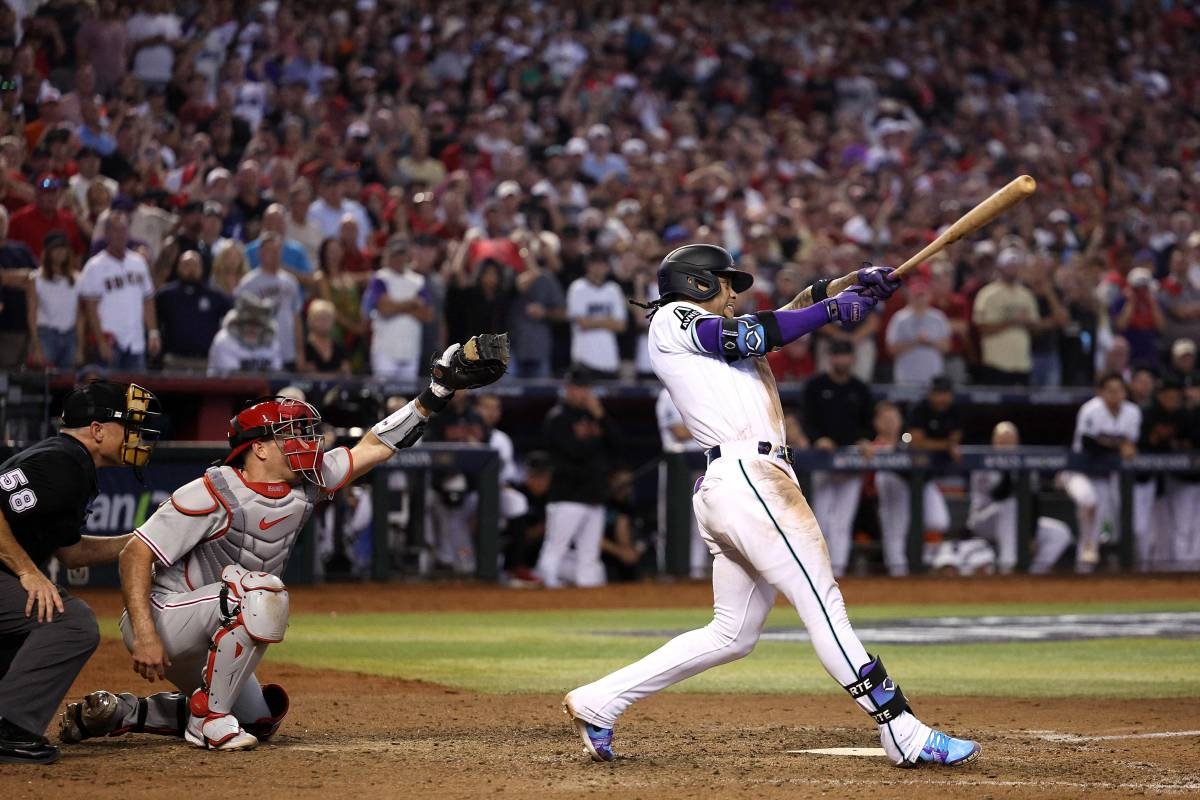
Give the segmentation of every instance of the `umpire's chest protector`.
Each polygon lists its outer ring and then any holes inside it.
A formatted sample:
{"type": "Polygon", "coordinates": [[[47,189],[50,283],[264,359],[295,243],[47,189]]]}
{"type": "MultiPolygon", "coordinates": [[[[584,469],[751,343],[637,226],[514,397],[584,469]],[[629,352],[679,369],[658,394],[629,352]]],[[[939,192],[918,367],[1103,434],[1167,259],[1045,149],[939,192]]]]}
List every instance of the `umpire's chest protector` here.
{"type": "Polygon", "coordinates": [[[233,564],[250,571],[263,571],[280,577],[299,533],[308,519],[321,493],[319,487],[306,482],[296,486],[282,483],[248,484],[235,468],[223,466],[208,469],[205,478],[211,491],[228,512],[228,524],[223,530],[204,540],[190,554],[187,572],[191,582],[196,585],[218,582],[223,567],[233,564]]]}

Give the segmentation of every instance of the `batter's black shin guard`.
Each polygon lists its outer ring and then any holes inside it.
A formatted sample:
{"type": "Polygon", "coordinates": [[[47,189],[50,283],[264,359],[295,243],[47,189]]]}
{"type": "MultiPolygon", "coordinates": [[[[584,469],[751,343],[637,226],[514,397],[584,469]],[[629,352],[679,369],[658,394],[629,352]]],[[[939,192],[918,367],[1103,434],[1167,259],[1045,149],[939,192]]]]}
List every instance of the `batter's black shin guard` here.
{"type": "Polygon", "coordinates": [[[843,687],[857,701],[863,697],[869,697],[876,710],[867,712],[880,726],[894,720],[906,711],[912,712],[906,698],[901,690],[889,676],[879,657],[871,656],[872,660],[859,668],[860,680],[843,687]]]}

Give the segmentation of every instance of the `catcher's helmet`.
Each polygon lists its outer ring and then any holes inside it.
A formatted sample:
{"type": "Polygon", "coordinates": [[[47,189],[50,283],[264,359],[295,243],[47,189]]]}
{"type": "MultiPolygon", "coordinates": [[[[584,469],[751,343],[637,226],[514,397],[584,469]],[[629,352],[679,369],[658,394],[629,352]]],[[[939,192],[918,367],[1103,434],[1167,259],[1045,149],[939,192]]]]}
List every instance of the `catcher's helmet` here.
{"type": "Polygon", "coordinates": [[[247,450],[254,441],[266,438],[274,439],[284,454],[291,469],[318,486],[325,486],[321,469],[323,460],[324,438],[320,429],[321,417],[315,408],[306,402],[286,397],[276,396],[255,401],[230,420],[227,436],[231,449],[225,460],[226,465],[247,450]]]}
{"type": "Polygon", "coordinates": [[[745,292],[753,284],[753,275],[738,269],[730,253],[719,246],[707,244],[691,244],[675,249],[663,259],[658,272],[658,283],[660,295],[664,298],[674,295],[682,295],[689,298],[702,301],[715,297],[719,290],[719,282],[715,277],[722,276],[730,280],[733,290],[738,293],[745,292]]]}

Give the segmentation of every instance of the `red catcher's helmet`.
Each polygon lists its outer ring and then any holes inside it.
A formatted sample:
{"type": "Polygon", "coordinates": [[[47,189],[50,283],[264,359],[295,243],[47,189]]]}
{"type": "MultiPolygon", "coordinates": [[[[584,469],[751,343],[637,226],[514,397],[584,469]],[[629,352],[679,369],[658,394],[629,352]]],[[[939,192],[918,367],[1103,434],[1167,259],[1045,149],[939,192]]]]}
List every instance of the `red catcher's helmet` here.
{"type": "Polygon", "coordinates": [[[270,437],[278,444],[292,470],[318,486],[325,486],[322,469],[324,438],[319,429],[321,416],[312,405],[296,399],[276,396],[256,401],[231,419],[227,435],[231,450],[224,462],[228,464],[247,449],[255,441],[270,437]]]}

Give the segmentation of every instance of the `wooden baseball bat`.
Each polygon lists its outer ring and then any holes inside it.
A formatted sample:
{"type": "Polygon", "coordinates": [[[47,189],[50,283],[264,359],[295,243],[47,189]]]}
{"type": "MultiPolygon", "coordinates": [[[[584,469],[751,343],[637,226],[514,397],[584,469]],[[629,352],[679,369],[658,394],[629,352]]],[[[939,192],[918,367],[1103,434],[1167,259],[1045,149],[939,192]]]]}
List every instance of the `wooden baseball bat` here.
{"type": "Polygon", "coordinates": [[[949,245],[985,226],[1002,213],[1023,201],[1035,191],[1037,186],[1036,181],[1030,175],[1023,175],[1015,179],[970,210],[956,221],[933,241],[894,270],[893,276],[900,277],[949,245]]]}

